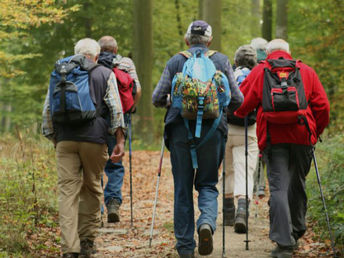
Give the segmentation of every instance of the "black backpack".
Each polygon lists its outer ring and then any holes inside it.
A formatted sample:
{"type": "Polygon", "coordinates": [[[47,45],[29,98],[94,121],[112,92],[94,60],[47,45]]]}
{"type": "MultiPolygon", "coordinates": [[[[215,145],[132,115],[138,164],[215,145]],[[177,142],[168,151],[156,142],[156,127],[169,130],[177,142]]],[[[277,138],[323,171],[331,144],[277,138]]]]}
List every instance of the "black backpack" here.
{"type": "Polygon", "coordinates": [[[308,105],[300,72],[299,61],[281,58],[279,59],[275,59],[267,60],[268,64],[270,64],[271,68],[267,67],[264,68],[264,80],[262,102],[262,106],[264,115],[268,122],[278,124],[289,124],[298,122],[306,116],[306,110],[308,105]]]}

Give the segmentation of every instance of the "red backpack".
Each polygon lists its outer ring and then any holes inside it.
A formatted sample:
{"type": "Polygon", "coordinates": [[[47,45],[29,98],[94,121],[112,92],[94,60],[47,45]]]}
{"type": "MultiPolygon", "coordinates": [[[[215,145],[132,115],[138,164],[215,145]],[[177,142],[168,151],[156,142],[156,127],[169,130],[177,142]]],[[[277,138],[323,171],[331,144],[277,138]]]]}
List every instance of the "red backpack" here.
{"type": "Polygon", "coordinates": [[[117,80],[118,88],[122,106],[123,112],[124,113],[130,112],[134,104],[134,94],[133,94],[135,83],[132,77],[127,73],[117,68],[113,68],[113,72],[115,73],[117,80]]]}

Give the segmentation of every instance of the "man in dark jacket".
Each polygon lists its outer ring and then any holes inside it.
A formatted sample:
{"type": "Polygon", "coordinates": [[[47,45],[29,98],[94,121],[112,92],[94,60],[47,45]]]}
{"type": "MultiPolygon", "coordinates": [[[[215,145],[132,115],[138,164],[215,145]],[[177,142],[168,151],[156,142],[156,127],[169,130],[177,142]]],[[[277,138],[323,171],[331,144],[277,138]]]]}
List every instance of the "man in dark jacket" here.
{"type": "MultiPolygon", "coordinates": [[[[297,241],[306,231],[305,219],[307,200],[305,189],[305,179],[310,169],[312,157],[312,149],[320,135],[329,122],[329,103],[323,87],[313,69],[299,61],[296,62],[296,69],[299,69],[305,97],[308,104],[304,111],[305,115],[299,116],[299,121],[291,123],[282,123],[285,121],[272,122],[267,113],[263,108],[265,96],[263,92],[264,86],[264,75],[274,62],[273,60],[292,60],[289,50],[289,44],[282,39],[274,39],[267,46],[268,58],[254,68],[242,84],[240,88],[245,97],[243,105],[234,113],[238,116],[244,117],[257,107],[257,132],[259,148],[263,153],[266,164],[270,190],[270,239],[277,243],[277,247],[271,253],[273,257],[292,257],[293,250],[297,247],[297,241]]],[[[299,81],[295,79],[290,81],[288,75],[288,86],[299,81]]],[[[281,78],[288,73],[288,68],[279,74],[281,78]]]]}
{"type": "MultiPolygon", "coordinates": [[[[124,132],[125,127],[121,104],[117,87],[116,79],[112,71],[102,66],[97,66],[90,71],[89,78],[89,88],[91,97],[96,103],[97,115],[92,121],[79,124],[60,124],[51,119],[49,90],[44,105],[42,131],[44,136],[53,141],[56,151],[59,197],[59,219],[61,231],[61,246],[63,257],[78,257],[79,252],[87,258],[94,252],[94,242],[100,222],[100,207],[102,195],[101,179],[108,156],[106,142],[108,132],[116,136],[117,144],[114,148],[111,156],[112,162],[118,162],[124,154],[124,132]],[[110,116],[110,126],[105,118],[110,116]]],[[[98,43],[92,39],[86,38],[77,42],[74,54],[84,56],[84,66],[90,66],[94,65],[98,57],[100,50],[98,43]]]]}
{"type": "MultiPolygon", "coordinates": [[[[198,169],[193,169],[188,138],[188,133],[178,109],[169,106],[165,120],[165,142],[170,151],[171,155],[172,171],[174,179],[174,230],[177,241],[176,248],[181,257],[194,257],[194,249],[196,245],[194,238],[194,232],[195,228],[194,219],[193,196],[193,185],[198,192],[198,205],[201,212],[200,216],[197,222],[197,231],[199,235],[198,251],[202,255],[207,255],[211,253],[213,249],[212,236],[216,228],[217,208],[217,200],[218,192],[216,186],[218,179],[218,169],[223,158],[227,132],[227,128],[226,117],[224,116],[215,132],[204,145],[197,149],[198,169]]],[[[184,55],[178,53],[168,61],[160,80],[153,93],[153,104],[158,107],[167,107],[169,104],[169,97],[171,93],[172,80],[175,74],[182,71],[183,66],[187,59],[184,55]]],[[[203,52],[207,52],[212,39],[212,35],[211,26],[203,21],[196,21],[191,23],[185,36],[185,42],[190,47],[188,51],[192,54],[199,50],[203,52]]],[[[232,96],[229,109],[234,110],[239,107],[243,99],[243,97],[236,84],[231,66],[226,56],[218,52],[210,56],[217,70],[222,71],[228,78],[229,83],[232,96]]],[[[210,129],[212,125],[213,120],[202,120],[202,128],[201,141],[210,129]]],[[[189,120],[190,126],[192,133],[195,128],[195,121],[189,120]]]]}

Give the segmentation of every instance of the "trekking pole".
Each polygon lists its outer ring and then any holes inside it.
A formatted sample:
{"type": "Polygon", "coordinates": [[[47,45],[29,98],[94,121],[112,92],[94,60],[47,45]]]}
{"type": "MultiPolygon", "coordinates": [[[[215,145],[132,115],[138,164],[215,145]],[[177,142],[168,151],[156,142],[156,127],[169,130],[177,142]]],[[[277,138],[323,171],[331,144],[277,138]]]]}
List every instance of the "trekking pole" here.
{"type": "Polygon", "coordinates": [[[151,249],[151,245],[153,236],[153,232],[155,217],[156,207],[157,203],[158,193],[159,184],[161,173],[163,159],[164,149],[164,138],[162,138],[161,151],[160,155],[160,159],[158,171],[158,175],[156,187],[155,198],[153,210],[152,221],[150,232],[149,246],[151,249]]]}
{"type": "Polygon", "coordinates": [[[248,203],[248,120],[247,115],[244,120],[245,128],[245,169],[246,193],[246,240],[243,241],[246,243],[246,250],[249,250],[249,243],[250,241],[248,239],[248,203]]]}
{"type": "Polygon", "coordinates": [[[317,164],[314,147],[312,147],[312,156],[314,163],[316,174],[321,196],[322,202],[324,209],[326,220],[327,225],[329,232],[331,242],[331,246],[333,251],[333,257],[337,257],[334,240],[330,224],[328,212],[325,201],[324,195],[322,189],[320,177],[317,164]]]}
{"type": "Polygon", "coordinates": [[[226,257],[225,250],[225,152],[224,150],[223,161],[222,165],[223,167],[222,175],[223,183],[223,210],[222,208],[223,216],[223,234],[222,241],[223,239],[222,252],[222,258],[224,258],[226,257]]]}
{"type": "Polygon", "coordinates": [[[131,219],[131,227],[133,227],[133,206],[132,185],[132,130],[131,117],[131,113],[129,113],[128,128],[129,146],[129,164],[130,182],[130,201],[131,219]]]}

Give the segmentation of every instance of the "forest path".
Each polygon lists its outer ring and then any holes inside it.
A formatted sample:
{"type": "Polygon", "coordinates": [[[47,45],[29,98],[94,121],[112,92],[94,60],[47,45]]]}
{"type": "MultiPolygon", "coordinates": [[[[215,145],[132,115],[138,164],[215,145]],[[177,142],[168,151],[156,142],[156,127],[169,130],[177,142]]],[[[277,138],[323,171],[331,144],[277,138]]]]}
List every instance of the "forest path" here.
{"type": "MultiPolygon", "coordinates": [[[[157,179],[157,172],[160,154],[158,151],[134,151],[132,160],[133,164],[133,212],[134,216],[133,227],[131,227],[129,185],[129,173],[128,154],[123,158],[126,171],[123,187],[123,203],[120,210],[120,223],[107,224],[106,213],[103,217],[104,226],[99,229],[100,234],[96,241],[98,253],[93,257],[179,257],[174,247],[175,241],[173,230],[173,181],[169,153],[165,153],[159,187],[159,193],[151,248],[149,248],[149,240],[155,190],[157,179]]],[[[246,234],[235,234],[233,227],[226,227],[226,240],[225,247],[226,257],[263,257],[270,257],[270,251],[274,246],[268,237],[269,227],[267,197],[251,204],[249,222],[249,251],[245,247],[246,234]]],[[[204,257],[222,257],[222,178],[217,186],[220,193],[218,198],[219,206],[219,213],[217,221],[217,229],[214,235],[214,250],[212,254],[204,257]]],[[[325,247],[323,243],[315,243],[312,239],[313,234],[309,229],[305,236],[300,242],[301,248],[294,257],[318,257],[318,250],[325,247]]],[[[200,215],[197,206],[197,192],[194,191],[196,218],[200,215]]],[[[203,257],[198,254],[196,246],[195,257],[203,257]]],[[[199,238],[195,233],[196,244],[199,238]]]]}

